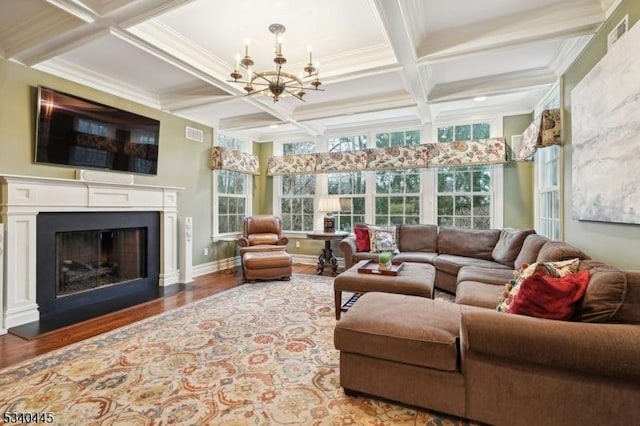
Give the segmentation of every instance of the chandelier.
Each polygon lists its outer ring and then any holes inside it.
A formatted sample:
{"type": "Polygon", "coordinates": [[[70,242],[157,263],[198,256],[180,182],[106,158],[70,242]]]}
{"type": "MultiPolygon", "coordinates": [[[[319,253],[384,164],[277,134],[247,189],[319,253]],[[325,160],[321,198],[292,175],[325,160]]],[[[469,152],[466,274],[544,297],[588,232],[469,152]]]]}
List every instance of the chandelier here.
{"type": "Polygon", "coordinates": [[[302,97],[306,94],[305,90],[324,91],[318,87],[322,84],[319,78],[319,63],[313,64],[311,48],[309,46],[309,61],[303,69],[299,76],[283,71],[282,67],[287,61],[282,52],[282,36],[287,28],[280,24],[273,24],[268,27],[270,32],[275,35],[276,42],[274,46],[275,54],[273,61],[276,65],[275,70],[256,72],[252,69],[254,62],[250,56],[248,42],[245,42],[245,54],[242,59],[237,54],[235,68],[230,75],[233,80],[228,81],[243,84],[247,95],[264,95],[272,97],[274,102],[278,102],[280,98],[292,96],[304,101],[302,97]],[[242,69],[246,70],[246,79],[243,79],[242,69]]]}

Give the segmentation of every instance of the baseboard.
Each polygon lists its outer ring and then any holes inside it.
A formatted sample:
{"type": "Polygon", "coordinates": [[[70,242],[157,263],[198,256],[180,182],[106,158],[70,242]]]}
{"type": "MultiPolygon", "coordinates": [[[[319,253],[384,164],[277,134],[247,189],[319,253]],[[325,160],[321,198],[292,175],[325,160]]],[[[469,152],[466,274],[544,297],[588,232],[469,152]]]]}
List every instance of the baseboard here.
{"type": "Polygon", "coordinates": [[[235,268],[239,267],[239,256],[234,258],[223,259],[205,263],[204,264],[194,265],[192,271],[192,276],[195,277],[205,275],[211,273],[217,272],[228,268],[233,265],[235,268]]]}
{"type": "MultiPolygon", "coordinates": [[[[226,269],[231,265],[237,268],[240,268],[240,260],[238,256],[234,258],[222,259],[193,266],[192,275],[194,277],[200,276],[226,269]]],[[[291,254],[292,260],[294,264],[307,265],[317,265],[318,261],[318,256],[313,255],[295,254],[291,254]]],[[[338,258],[338,267],[344,267],[344,262],[343,258],[338,258]]]]}

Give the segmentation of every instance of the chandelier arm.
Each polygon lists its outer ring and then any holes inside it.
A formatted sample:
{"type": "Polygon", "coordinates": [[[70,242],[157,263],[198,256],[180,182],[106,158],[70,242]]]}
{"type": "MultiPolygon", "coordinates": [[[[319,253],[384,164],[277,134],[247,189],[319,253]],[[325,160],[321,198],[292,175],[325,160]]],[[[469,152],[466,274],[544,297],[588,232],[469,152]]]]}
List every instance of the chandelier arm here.
{"type": "Polygon", "coordinates": [[[294,97],[295,97],[300,100],[304,102],[307,102],[303,98],[290,90],[285,88],[285,91],[294,97]]]}
{"type": "Polygon", "coordinates": [[[266,88],[259,90],[248,93],[244,96],[250,96],[254,95],[263,94],[269,90],[269,89],[267,86],[266,88]]]}

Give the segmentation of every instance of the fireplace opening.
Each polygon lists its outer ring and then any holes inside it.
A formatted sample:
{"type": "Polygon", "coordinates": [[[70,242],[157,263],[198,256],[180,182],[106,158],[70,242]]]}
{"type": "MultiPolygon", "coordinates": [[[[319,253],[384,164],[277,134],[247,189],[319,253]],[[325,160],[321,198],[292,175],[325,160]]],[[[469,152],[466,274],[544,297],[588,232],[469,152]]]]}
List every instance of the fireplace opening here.
{"type": "Polygon", "coordinates": [[[135,228],[58,232],[55,237],[56,253],[56,297],[63,297],[80,292],[89,291],[101,287],[122,284],[132,280],[147,277],[146,264],[146,228],[135,228]]]}

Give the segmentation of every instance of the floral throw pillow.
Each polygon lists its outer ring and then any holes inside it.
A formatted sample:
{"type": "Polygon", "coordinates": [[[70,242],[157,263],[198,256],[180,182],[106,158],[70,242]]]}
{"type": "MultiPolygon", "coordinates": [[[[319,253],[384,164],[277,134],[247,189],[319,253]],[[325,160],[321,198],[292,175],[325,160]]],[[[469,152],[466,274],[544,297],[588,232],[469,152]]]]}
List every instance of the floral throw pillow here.
{"type": "Polygon", "coordinates": [[[396,227],[394,226],[387,227],[375,226],[369,226],[370,248],[370,252],[388,252],[399,253],[396,242],[396,227]]]}
{"type": "Polygon", "coordinates": [[[514,271],[514,278],[505,284],[505,289],[498,300],[497,311],[502,312],[509,312],[509,308],[511,303],[518,293],[522,282],[537,272],[555,278],[560,278],[577,272],[579,265],[579,258],[569,260],[554,262],[537,262],[530,265],[523,264],[522,268],[518,271],[514,271]]]}

